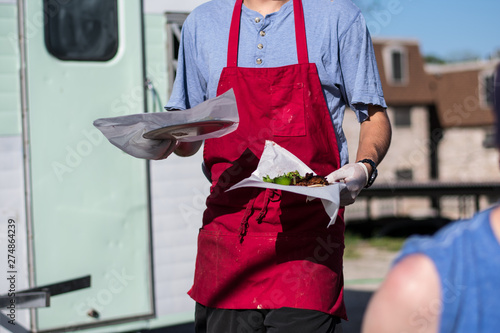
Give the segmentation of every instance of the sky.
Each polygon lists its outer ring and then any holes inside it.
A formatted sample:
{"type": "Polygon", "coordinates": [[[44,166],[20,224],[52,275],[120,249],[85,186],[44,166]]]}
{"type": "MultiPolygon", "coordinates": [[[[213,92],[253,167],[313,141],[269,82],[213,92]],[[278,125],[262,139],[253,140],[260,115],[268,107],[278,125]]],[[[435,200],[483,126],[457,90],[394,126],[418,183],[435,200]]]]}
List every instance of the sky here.
{"type": "MultiPolygon", "coordinates": [[[[373,37],[398,37],[416,39],[420,42],[421,52],[425,55],[431,54],[446,59],[452,59],[469,53],[485,60],[494,52],[500,49],[500,0],[352,0],[362,8],[369,29],[373,37]],[[368,9],[363,6],[374,2],[378,4],[375,8],[368,9]]],[[[144,0],[146,12],[181,11],[188,12],[206,0],[144,0]]]]}
{"type": "Polygon", "coordinates": [[[373,37],[399,37],[417,39],[420,43],[421,53],[425,55],[431,54],[442,58],[449,59],[461,56],[465,54],[472,54],[486,60],[493,52],[500,49],[500,0],[380,0],[379,5],[375,8],[363,11],[369,30],[373,37]]]}

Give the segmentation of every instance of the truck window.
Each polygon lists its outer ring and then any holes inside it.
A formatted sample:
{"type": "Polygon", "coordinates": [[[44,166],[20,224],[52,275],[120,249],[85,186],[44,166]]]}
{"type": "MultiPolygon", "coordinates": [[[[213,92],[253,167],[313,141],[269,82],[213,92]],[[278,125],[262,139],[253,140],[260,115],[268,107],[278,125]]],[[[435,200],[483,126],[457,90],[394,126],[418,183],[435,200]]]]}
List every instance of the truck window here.
{"type": "Polygon", "coordinates": [[[46,46],[50,54],[61,60],[100,61],[106,61],[111,59],[116,55],[118,48],[118,23],[117,0],[44,0],[44,11],[45,16],[44,25],[46,46]]]}

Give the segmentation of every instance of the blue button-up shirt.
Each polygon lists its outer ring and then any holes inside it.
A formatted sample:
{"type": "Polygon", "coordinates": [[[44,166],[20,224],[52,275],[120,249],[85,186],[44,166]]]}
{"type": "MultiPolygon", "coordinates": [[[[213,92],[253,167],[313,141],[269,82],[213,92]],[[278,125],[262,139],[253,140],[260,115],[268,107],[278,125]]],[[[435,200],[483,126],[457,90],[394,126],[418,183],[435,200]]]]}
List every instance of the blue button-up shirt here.
{"type": "MultiPolygon", "coordinates": [[[[342,128],[345,106],[349,106],[356,114],[360,123],[367,118],[367,104],[373,104],[386,107],[384,99],[371,39],[361,12],[350,0],[303,0],[303,4],[308,48],[309,61],[316,64],[325,97],[335,130],[342,164],[348,163],[347,143],[342,128]]],[[[227,64],[227,52],[229,31],[235,0],[212,0],[196,8],[188,17],[183,25],[177,73],[171,97],[167,104],[166,109],[184,109],[193,107],[207,99],[215,97],[221,72],[227,64]]],[[[281,7],[279,11],[263,16],[243,5],[240,30],[238,67],[279,67],[298,63],[296,48],[293,8],[293,1],[290,0],[281,7]]]]}

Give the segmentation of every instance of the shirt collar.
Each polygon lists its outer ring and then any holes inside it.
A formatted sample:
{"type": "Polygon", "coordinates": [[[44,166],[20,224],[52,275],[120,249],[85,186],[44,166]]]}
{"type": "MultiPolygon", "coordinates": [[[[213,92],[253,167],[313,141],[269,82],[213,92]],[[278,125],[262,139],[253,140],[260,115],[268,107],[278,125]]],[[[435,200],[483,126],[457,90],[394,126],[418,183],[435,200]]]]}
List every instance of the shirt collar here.
{"type": "MultiPolygon", "coordinates": [[[[293,9],[293,0],[289,0],[284,4],[282,6],[277,12],[269,13],[271,14],[266,15],[266,19],[268,18],[272,19],[286,16],[286,14],[290,13],[293,9]]],[[[256,11],[252,10],[245,6],[244,2],[242,8],[242,15],[244,15],[253,19],[257,17],[263,19],[263,15],[262,15],[256,11]]]]}

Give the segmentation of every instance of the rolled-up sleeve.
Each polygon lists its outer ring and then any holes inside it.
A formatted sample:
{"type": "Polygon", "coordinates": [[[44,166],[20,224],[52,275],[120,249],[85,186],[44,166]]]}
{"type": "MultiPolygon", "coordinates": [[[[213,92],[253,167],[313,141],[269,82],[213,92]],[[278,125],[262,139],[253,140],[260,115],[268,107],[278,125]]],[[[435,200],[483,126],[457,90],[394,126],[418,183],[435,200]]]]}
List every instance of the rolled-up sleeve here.
{"type": "Polygon", "coordinates": [[[170,110],[177,109],[182,110],[191,108],[202,102],[206,99],[206,90],[207,84],[206,80],[201,73],[199,69],[198,53],[196,33],[191,31],[190,17],[188,17],[185,22],[182,29],[179,48],[177,72],[170,98],[164,109],[170,110]]]}
{"type": "Polygon", "coordinates": [[[339,40],[340,48],[340,64],[342,73],[343,81],[342,93],[348,105],[356,114],[359,122],[366,120],[368,116],[368,104],[378,105],[387,108],[384,98],[374,51],[372,41],[363,16],[359,13],[345,32],[341,35],[339,40]]]}

